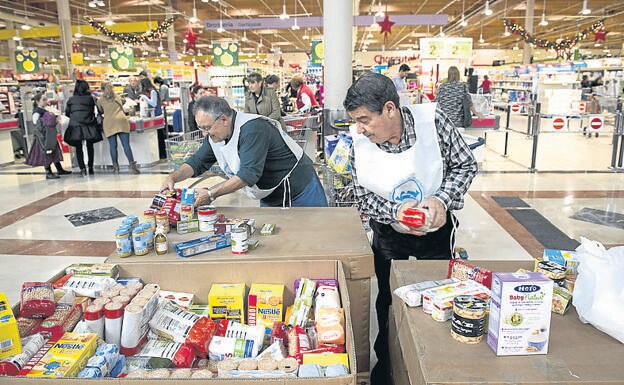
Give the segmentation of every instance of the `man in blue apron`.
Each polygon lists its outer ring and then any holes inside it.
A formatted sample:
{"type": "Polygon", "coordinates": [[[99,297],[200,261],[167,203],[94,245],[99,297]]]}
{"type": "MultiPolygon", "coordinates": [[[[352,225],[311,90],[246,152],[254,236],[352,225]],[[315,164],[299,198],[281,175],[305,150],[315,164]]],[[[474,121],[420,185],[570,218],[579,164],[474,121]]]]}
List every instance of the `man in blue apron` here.
{"type": "Polygon", "coordinates": [[[390,375],[388,344],[388,314],[391,297],[389,282],[391,259],[408,259],[410,255],[420,259],[450,259],[452,255],[456,220],[451,211],[463,208],[463,197],[477,171],[477,164],[470,149],[447,116],[432,103],[400,107],[399,96],[391,79],[380,74],[366,73],[352,84],[344,101],[344,107],[356,124],[350,128],[353,139],[353,144],[350,155],[356,200],[361,213],[369,215],[373,236],[372,246],[379,291],[376,304],[379,332],[374,347],[379,361],[371,372],[371,385],[386,384],[390,375]],[[413,206],[427,209],[432,220],[429,232],[417,231],[399,222],[403,217],[407,208],[413,206]]]}
{"type": "Polygon", "coordinates": [[[167,177],[163,184],[163,189],[173,189],[175,184],[188,178],[199,176],[217,162],[229,179],[224,183],[212,188],[199,189],[196,205],[209,204],[218,197],[242,189],[248,196],[260,200],[261,206],[323,207],[327,205],[326,197],[310,158],[305,155],[301,147],[281,129],[279,122],[258,115],[235,112],[224,99],[212,96],[205,96],[196,100],[194,112],[197,126],[208,139],[197,152],[178,169],[167,177]]]}

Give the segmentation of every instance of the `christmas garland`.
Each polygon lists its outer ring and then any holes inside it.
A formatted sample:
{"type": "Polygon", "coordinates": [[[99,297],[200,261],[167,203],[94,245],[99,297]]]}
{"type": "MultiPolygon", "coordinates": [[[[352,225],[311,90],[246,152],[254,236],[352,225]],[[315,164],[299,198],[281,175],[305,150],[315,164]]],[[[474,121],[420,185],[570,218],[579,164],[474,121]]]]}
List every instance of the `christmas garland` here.
{"type": "Polygon", "coordinates": [[[125,33],[117,33],[111,30],[101,23],[92,19],[91,17],[85,16],[86,19],[91,26],[99,31],[107,37],[117,42],[132,45],[139,45],[156,40],[160,39],[163,35],[171,26],[178,16],[176,16],[166,19],[158,24],[157,28],[153,29],[141,34],[125,33]]]}
{"type": "Polygon", "coordinates": [[[535,38],[532,34],[528,33],[522,26],[518,24],[512,19],[508,19],[504,18],[504,25],[513,33],[520,36],[524,41],[539,47],[560,51],[569,49],[575,45],[580,41],[586,39],[589,33],[593,33],[605,29],[604,24],[604,19],[599,20],[586,29],[571,37],[564,38],[557,42],[552,42],[548,40],[535,38]]]}

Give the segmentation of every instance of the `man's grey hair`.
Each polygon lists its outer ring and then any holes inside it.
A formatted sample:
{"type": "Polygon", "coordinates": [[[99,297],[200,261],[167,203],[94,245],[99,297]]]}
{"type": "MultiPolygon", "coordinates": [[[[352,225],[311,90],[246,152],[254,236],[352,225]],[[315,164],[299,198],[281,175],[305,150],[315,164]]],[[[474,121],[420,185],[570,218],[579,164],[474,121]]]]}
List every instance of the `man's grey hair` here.
{"type": "Polygon", "coordinates": [[[351,86],[348,90],[343,105],[348,112],[352,111],[358,108],[363,107],[367,108],[370,112],[381,113],[385,104],[389,101],[393,102],[398,109],[400,107],[399,98],[396,88],[392,80],[386,76],[377,73],[367,72],[358,78],[351,86]]]}
{"type": "Polygon", "coordinates": [[[233,115],[233,110],[225,99],[219,97],[213,96],[204,96],[197,99],[194,106],[193,110],[193,114],[196,115],[198,111],[202,111],[205,114],[209,116],[213,119],[216,119],[223,115],[229,117],[233,115]]]}

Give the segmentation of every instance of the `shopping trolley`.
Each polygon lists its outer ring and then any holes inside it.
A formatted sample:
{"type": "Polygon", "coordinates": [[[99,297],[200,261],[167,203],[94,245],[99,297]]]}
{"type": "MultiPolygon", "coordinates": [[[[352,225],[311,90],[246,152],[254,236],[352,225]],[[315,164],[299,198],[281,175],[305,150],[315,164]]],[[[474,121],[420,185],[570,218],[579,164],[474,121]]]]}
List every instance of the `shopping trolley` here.
{"type": "Polygon", "coordinates": [[[301,146],[305,154],[314,162],[316,158],[318,129],[322,126],[322,114],[318,113],[309,113],[304,115],[294,115],[284,117],[288,135],[297,143],[301,146]]]}
{"type": "Polygon", "coordinates": [[[172,138],[165,139],[167,157],[170,167],[176,170],[201,147],[205,140],[201,131],[197,130],[172,137],[172,138]]]}

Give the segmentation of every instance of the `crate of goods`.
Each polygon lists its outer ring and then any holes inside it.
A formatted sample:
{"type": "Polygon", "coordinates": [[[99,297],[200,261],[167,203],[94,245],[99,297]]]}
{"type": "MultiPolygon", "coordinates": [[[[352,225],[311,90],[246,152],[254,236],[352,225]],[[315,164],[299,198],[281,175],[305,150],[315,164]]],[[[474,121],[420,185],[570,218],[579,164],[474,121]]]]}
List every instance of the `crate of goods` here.
{"type": "Polygon", "coordinates": [[[201,147],[205,139],[202,135],[202,131],[192,131],[194,132],[185,133],[181,135],[174,137],[165,140],[167,155],[170,164],[173,169],[177,169],[201,147]]]}

